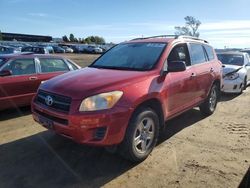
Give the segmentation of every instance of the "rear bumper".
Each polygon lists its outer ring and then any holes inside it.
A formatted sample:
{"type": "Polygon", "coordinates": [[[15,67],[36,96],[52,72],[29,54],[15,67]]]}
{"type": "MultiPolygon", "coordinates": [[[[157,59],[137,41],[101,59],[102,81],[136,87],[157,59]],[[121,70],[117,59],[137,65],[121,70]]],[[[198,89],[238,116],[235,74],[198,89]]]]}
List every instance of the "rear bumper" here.
{"type": "MultiPolygon", "coordinates": [[[[49,109],[45,106],[40,105],[33,102],[32,105],[32,109],[33,117],[35,121],[41,124],[40,118],[45,118],[50,120],[54,125],[48,129],[53,131],[78,143],[91,145],[102,146],[108,146],[118,144],[123,140],[125,133],[132,111],[132,109],[117,106],[109,110],[102,111],[89,113],[84,113],[68,114],[56,112],[53,110],[49,109]]],[[[46,129],[48,127],[44,125],[46,129]]]]}
{"type": "Polygon", "coordinates": [[[240,78],[238,78],[234,80],[223,80],[223,83],[221,91],[227,93],[240,93],[242,89],[243,85],[243,80],[240,78]]]}

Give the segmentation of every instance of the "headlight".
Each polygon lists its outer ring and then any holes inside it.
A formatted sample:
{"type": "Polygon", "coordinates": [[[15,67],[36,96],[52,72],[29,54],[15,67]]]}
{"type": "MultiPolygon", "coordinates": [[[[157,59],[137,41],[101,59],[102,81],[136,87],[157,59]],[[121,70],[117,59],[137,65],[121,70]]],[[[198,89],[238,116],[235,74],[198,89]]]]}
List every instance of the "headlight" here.
{"type": "Polygon", "coordinates": [[[234,80],[238,78],[239,76],[239,74],[237,73],[234,73],[230,74],[224,77],[224,79],[229,80],[234,80]]]}
{"type": "Polygon", "coordinates": [[[83,100],[80,106],[79,111],[94,111],[106,109],[110,109],[111,108],[116,104],[123,94],[123,92],[121,91],[112,91],[114,92],[103,93],[93,96],[87,98],[83,100]]]}

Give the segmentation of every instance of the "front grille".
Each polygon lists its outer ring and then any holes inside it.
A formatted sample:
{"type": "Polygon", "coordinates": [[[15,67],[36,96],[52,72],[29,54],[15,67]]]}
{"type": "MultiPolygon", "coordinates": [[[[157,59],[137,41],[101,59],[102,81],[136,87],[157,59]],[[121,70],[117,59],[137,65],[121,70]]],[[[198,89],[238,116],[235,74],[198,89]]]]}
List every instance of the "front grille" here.
{"type": "Polygon", "coordinates": [[[52,116],[43,112],[39,111],[35,109],[35,112],[40,115],[55,122],[59,123],[63,125],[68,125],[68,121],[69,120],[60,118],[53,116],[52,116]]]}
{"type": "Polygon", "coordinates": [[[35,100],[35,102],[37,102],[46,106],[53,109],[65,112],[69,112],[71,103],[71,98],[69,97],[63,96],[56,94],[51,93],[40,90],[39,90],[35,100]],[[52,104],[48,105],[46,102],[46,98],[49,96],[51,97],[53,101],[52,104]]]}

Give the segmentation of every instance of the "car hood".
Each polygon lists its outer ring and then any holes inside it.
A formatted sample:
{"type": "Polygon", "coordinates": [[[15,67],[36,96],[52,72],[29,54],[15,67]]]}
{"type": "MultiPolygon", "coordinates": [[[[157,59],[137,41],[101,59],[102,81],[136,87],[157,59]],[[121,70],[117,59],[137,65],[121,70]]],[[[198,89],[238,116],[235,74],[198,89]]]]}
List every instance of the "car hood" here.
{"type": "Polygon", "coordinates": [[[78,70],[69,72],[59,76],[53,78],[45,82],[38,88],[52,93],[56,93],[61,95],[68,96],[75,100],[80,99],[100,93],[118,90],[127,85],[131,84],[136,83],[142,80],[147,79],[151,72],[134,71],[114,70],[108,69],[104,69],[92,68],[89,67],[78,70]]]}
{"type": "Polygon", "coordinates": [[[242,66],[232,65],[227,65],[223,64],[223,75],[225,75],[229,73],[233,72],[237,71],[236,72],[242,68],[244,68],[242,66]]]}

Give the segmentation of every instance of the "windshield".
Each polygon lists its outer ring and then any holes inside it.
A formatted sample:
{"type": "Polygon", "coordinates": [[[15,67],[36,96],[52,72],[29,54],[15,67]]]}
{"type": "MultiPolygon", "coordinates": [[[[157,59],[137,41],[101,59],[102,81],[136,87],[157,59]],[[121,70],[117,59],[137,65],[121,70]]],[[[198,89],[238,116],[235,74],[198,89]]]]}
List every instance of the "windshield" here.
{"type": "Polygon", "coordinates": [[[4,58],[0,58],[0,67],[4,64],[6,60],[4,58]]]}
{"type": "Polygon", "coordinates": [[[244,58],[243,55],[235,54],[219,54],[217,55],[219,60],[224,64],[231,65],[243,66],[244,62],[244,58]]]}
{"type": "Polygon", "coordinates": [[[135,70],[139,70],[143,71],[152,69],[157,62],[157,61],[164,49],[167,44],[165,43],[128,43],[126,44],[121,44],[116,46],[106,53],[93,63],[90,67],[102,68],[111,69],[135,70]]]}

